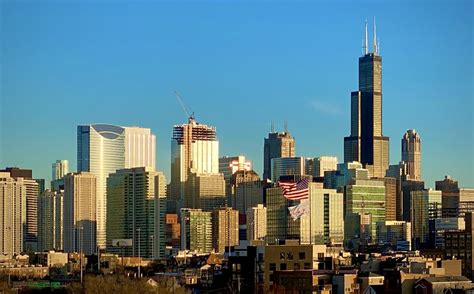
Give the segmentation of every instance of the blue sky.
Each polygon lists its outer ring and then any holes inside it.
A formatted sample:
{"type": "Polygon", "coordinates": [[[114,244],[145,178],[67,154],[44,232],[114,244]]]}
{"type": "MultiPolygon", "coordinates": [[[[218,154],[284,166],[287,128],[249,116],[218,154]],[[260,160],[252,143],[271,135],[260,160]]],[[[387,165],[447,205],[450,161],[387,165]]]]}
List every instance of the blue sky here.
{"type": "Polygon", "coordinates": [[[170,140],[173,125],[187,121],[173,93],[177,89],[186,103],[196,114],[197,120],[217,127],[221,155],[243,154],[251,159],[257,172],[262,173],[263,140],[270,129],[271,121],[281,130],[285,119],[296,140],[297,156],[335,155],[343,161],[343,137],[349,134],[350,92],[357,89],[357,62],[361,52],[364,20],[376,17],[383,62],[383,131],[390,139],[390,162],[400,161],[400,139],[407,129],[416,127],[422,138],[422,174],[429,187],[448,174],[459,180],[461,185],[474,187],[473,50],[473,1],[382,1],[264,2],[193,1],[189,2],[118,1],[20,1],[2,0],[0,4],[1,13],[0,58],[0,166],[18,166],[32,168],[35,177],[51,179],[51,163],[58,159],[68,159],[72,170],[76,169],[76,128],[77,124],[104,123],[149,127],[157,136],[157,167],[170,175],[170,140]]]}

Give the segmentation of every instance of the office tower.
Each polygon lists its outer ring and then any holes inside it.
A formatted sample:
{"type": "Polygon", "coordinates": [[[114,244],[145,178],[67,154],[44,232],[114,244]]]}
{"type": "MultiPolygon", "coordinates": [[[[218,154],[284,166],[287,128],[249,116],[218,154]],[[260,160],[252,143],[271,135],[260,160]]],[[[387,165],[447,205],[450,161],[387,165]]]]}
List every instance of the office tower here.
{"type": "Polygon", "coordinates": [[[424,244],[428,241],[429,229],[429,210],[431,205],[436,204],[441,204],[442,198],[441,191],[438,191],[430,189],[426,189],[419,191],[411,191],[411,221],[412,225],[413,235],[414,248],[418,249],[424,244]]]}
{"type": "Polygon", "coordinates": [[[231,208],[220,208],[212,212],[213,234],[213,247],[216,252],[223,253],[227,247],[239,245],[239,215],[238,211],[231,208]]]}
{"type": "Polygon", "coordinates": [[[305,175],[305,157],[280,157],[278,158],[274,158],[271,160],[272,168],[271,180],[275,183],[279,181],[281,176],[292,175],[299,175],[297,176],[305,175]]]}
{"type": "Polygon", "coordinates": [[[57,180],[62,178],[67,174],[69,173],[69,165],[68,160],[56,160],[56,162],[52,164],[52,181],[57,180]]]}
{"type": "Polygon", "coordinates": [[[19,178],[23,178],[23,182],[26,188],[26,222],[25,227],[23,231],[24,236],[23,239],[23,250],[27,252],[33,252],[37,251],[38,239],[38,219],[37,215],[38,209],[38,205],[39,185],[37,181],[32,178],[32,170],[28,169],[22,169],[15,167],[8,167],[5,169],[0,171],[1,172],[8,172],[12,178],[18,179],[19,178]]]}
{"type": "Polygon", "coordinates": [[[138,167],[150,167],[155,169],[156,138],[148,128],[132,127],[125,127],[103,124],[77,126],[77,168],[78,172],[84,171],[89,172],[96,176],[97,180],[97,196],[96,200],[97,218],[97,243],[101,248],[105,248],[106,244],[106,183],[108,175],[119,169],[138,167]]]}
{"type": "MultiPolygon", "coordinates": [[[[396,212],[395,216],[395,220],[402,221],[403,219],[403,203],[402,182],[407,181],[408,168],[406,163],[402,161],[398,162],[400,163],[394,165],[390,165],[386,173],[386,178],[395,178],[396,194],[396,206],[395,208],[396,212]]],[[[389,220],[391,219],[386,219],[389,220]]]]}
{"type": "Polygon", "coordinates": [[[421,180],[421,139],[419,134],[414,130],[407,130],[403,136],[401,143],[402,157],[402,161],[406,162],[408,170],[408,179],[415,180],[421,180]]]}
{"type": "Polygon", "coordinates": [[[386,211],[385,216],[385,220],[388,221],[393,221],[397,220],[398,207],[397,202],[400,198],[399,188],[398,183],[396,178],[385,177],[384,179],[385,187],[385,209],[386,211]]]}
{"type": "Polygon", "coordinates": [[[170,201],[169,204],[174,204],[175,207],[168,208],[168,212],[179,212],[181,207],[187,207],[185,196],[186,184],[191,173],[206,174],[215,174],[219,173],[219,143],[217,139],[215,127],[205,125],[197,123],[193,117],[190,117],[187,124],[179,125],[175,125],[173,129],[173,135],[171,143],[171,167],[170,200],[174,200],[174,203],[170,201]]]}
{"type": "Polygon", "coordinates": [[[290,239],[290,234],[295,239],[299,239],[299,235],[300,219],[290,222],[291,218],[288,212],[288,207],[299,204],[299,201],[288,201],[283,195],[283,190],[279,187],[271,187],[266,189],[267,224],[267,239],[268,244],[278,244],[280,240],[290,239]]]}
{"type": "Polygon", "coordinates": [[[38,185],[38,197],[46,190],[45,181],[45,179],[34,179],[35,181],[38,185]]]}
{"type": "Polygon", "coordinates": [[[241,170],[236,172],[233,174],[230,182],[231,186],[231,197],[229,201],[230,206],[239,211],[239,214],[245,215],[248,209],[257,205],[263,203],[263,192],[262,183],[259,176],[252,170],[250,171],[241,170]]]}
{"type": "Polygon", "coordinates": [[[184,200],[185,208],[194,208],[201,209],[204,211],[212,211],[218,208],[225,206],[225,182],[222,174],[191,173],[186,183],[186,194],[184,200]]]}
{"type": "Polygon", "coordinates": [[[347,163],[342,163],[337,165],[337,171],[326,171],[324,178],[324,187],[328,189],[332,189],[341,190],[345,186],[349,184],[354,180],[365,180],[369,179],[369,173],[367,169],[363,168],[362,164],[358,162],[351,162],[347,163]]]}
{"type": "Polygon", "coordinates": [[[232,156],[230,157],[226,156],[219,158],[219,173],[223,174],[227,184],[228,183],[229,183],[232,176],[235,172],[240,171],[251,171],[252,169],[252,165],[250,161],[246,160],[245,156],[241,155],[237,156],[232,156]]]}
{"type": "Polygon", "coordinates": [[[324,173],[327,171],[333,171],[337,170],[337,164],[338,166],[337,157],[329,156],[322,156],[317,158],[316,159],[315,157],[313,166],[314,166],[312,175],[318,177],[324,177],[324,173]]]}
{"type": "Polygon", "coordinates": [[[163,257],[164,253],[164,223],[166,188],[166,181],[163,173],[154,171],[151,167],[137,167],[139,168],[124,169],[118,170],[114,173],[110,174],[107,180],[107,251],[119,254],[123,252],[127,256],[137,256],[140,251],[140,256],[148,258],[163,257]],[[133,246],[125,248],[116,247],[112,241],[115,239],[133,239],[133,246]]]}
{"type": "Polygon", "coordinates": [[[178,220],[178,215],[176,214],[166,214],[165,217],[165,245],[170,247],[174,250],[172,251],[177,253],[180,247],[180,224],[178,220]]]}
{"type": "Polygon", "coordinates": [[[51,250],[63,250],[63,205],[64,191],[53,191],[48,189],[43,192],[38,199],[38,237],[39,249],[40,251],[51,250]]]}
{"type": "Polygon", "coordinates": [[[212,217],[212,212],[206,212],[199,209],[182,208],[180,213],[181,217],[181,249],[199,252],[207,253],[212,251],[213,247],[212,217]]]}
{"type": "Polygon", "coordinates": [[[355,212],[353,213],[346,213],[344,221],[344,232],[345,236],[344,239],[345,245],[349,248],[354,249],[358,251],[360,245],[366,245],[371,242],[373,236],[372,232],[373,228],[372,215],[371,213],[359,212],[355,212]]]}
{"type": "Polygon", "coordinates": [[[385,184],[383,179],[374,179],[370,180],[355,180],[344,188],[345,210],[345,215],[359,213],[363,215],[366,214],[370,214],[371,220],[371,232],[370,237],[373,242],[377,241],[376,232],[376,223],[380,221],[385,221],[385,184]]]}
{"type": "Polygon", "coordinates": [[[467,212],[464,217],[465,221],[465,230],[454,230],[446,231],[444,236],[445,244],[444,246],[445,250],[445,259],[457,259],[462,260],[462,274],[470,279],[474,279],[474,259],[472,258],[474,251],[474,242],[472,242],[474,235],[474,212],[467,212]]]}
{"type": "Polygon", "coordinates": [[[377,222],[377,233],[378,243],[387,244],[391,245],[396,250],[402,250],[407,251],[411,250],[412,239],[412,235],[411,224],[410,222],[391,220],[393,221],[377,222]]]}
{"type": "Polygon", "coordinates": [[[9,255],[18,254],[24,251],[24,235],[26,220],[26,206],[27,190],[24,177],[16,178],[11,176],[9,172],[0,171],[0,253],[9,255]]]}
{"type": "MultiPolygon", "coordinates": [[[[324,189],[320,183],[310,183],[309,188],[309,199],[301,200],[301,203],[307,201],[311,213],[301,216],[300,229],[300,236],[301,243],[320,244],[337,243],[342,244],[344,240],[344,209],[343,194],[333,189],[324,189]]],[[[295,220],[290,220],[291,222],[295,220]]]]}
{"type": "Polygon", "coordinates": [[[422,181],[402,180],[401,184],[402,202],[402,209],[403,213],[402,216],[402,220],[405,221],[410,222],[412,218],[411,215],[411,208],[412,204],[411,203],[412,199],[411,194],[414,191],[420,191],[424,190],[424,182],[422,181]]]}
{"type": "Polygon", "coordinates": [[[272,132],[268,134],[268,138],[264,138],[264,167],[263,180],[271,179],[272,175],[272,159],[282,157],[295,157],[295,140],[287,130],[281,133],[275,132],[272,129],[272,132]]]}
{"type": "Polygon", "coordinates": [[[262,205],[264,204],[259,204],[254,207],[249,207],[246,214],[247,218],[247,240],[251,241],[256,240],[264,240],[266,236],[267,232],[267,208],[262,205]]]}
{"type": "Polygon", "coordinates": [[[374,51],[369,53],[368,46],[367,23],[366,26],[364,55],[359,58],[359,90],[351,93],[351,132],[350,136],[344,138],[344,162],[359,161],[367,168],[371,177],[384,177],[389,165],[389,138],[384,136],[382,130],[382,59],[378,51],[378,45],[376,41],[375,23],[374,26],[374,51]]]}
{"type": "Polygon", "coordinates": [[[95,253],[97,249],[96,226],[97,228],[97,211],[96,206],[97,202],[96,198],[97,192],[97,178],[94,174],[87,172],[80,172],[78,173],[69,173],[64,178],[65,182],[65,186],[63,202],[63,231],[64,251],[69,252],[82,252],[87,255],[95,253]]]}
{"type": "Polygon", "coordinates": [[[442,192],[442,207],[446,209],[451,208],[453,209],[459,207],[459,189],[458,182],[447,174],[443,180],[435,182],[435,189],[442,192]]]}

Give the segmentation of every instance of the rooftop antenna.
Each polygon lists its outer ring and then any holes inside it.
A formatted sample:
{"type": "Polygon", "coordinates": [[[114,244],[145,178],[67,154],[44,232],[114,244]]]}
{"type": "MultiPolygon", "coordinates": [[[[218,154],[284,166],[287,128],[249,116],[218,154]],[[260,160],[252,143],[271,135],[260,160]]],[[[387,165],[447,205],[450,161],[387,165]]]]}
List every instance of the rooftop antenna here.
{"type": "Polygon", "coordinates": [[[174,91],[176,97],[181,106],[183,111],[187,116],[190,121],[195,119],[194,112],[193,112],[190,114],[182,99],[181,95],[177,92],[179,91],[174,91]]]}
{"type": "Polygon", "coordinates": [[[286,119],[284,122],[284,132],[287,133],[288,133],[288,123],[286,119]]]}
{"type": "Polygon", "coordinates": [[[275,122],[271,121],[271,133],[275,133],[274,123],[275,122]]]}
{"type": "Polygon", "coordinates": [[[365,37],[364,48],[363,46],[364,50],[364,54],[367,55],[368,53],[368,25],[367,20],[366,18],[365,25],[365,37]]]}
{"type": "Polygon", "coordinates": [[[375,16],[374,19],[373,26],[374,32],[373,41],[374,51],[374,55],[378,55],[377,37],[376,34],[376,25],[375,16]]]}

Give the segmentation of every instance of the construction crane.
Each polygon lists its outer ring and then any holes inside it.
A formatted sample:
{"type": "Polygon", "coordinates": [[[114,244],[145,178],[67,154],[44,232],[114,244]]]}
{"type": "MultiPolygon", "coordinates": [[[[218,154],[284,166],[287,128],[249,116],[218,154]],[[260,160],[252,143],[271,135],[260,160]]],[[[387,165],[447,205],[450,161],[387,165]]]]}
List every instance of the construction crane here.
{"type": "Polygon", "coordinates": [[[176,97],[181,106],[183,111],[187,116],[190,120],[194,120],[194,112],[189,113],[188,109],[185,105],[181,96],[177,91],[174,91],[176,97]]]}

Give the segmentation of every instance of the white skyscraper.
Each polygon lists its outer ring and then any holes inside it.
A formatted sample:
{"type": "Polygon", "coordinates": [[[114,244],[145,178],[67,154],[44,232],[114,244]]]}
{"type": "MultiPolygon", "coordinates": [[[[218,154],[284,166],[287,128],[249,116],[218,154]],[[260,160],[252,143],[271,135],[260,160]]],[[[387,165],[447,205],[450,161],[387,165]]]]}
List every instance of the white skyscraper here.
{"type": "Polygon", "coordinates": [[[261,240],[265,238],[267,233],[267,208],[262,205],[264,204],[259,204],[254,207],[249,207],[247,210],[247,238],[249,241],[256,240],[261,240]]]}
{"type": "Polygon", "coordinates": [[[52,181],[60,179],[64,177],[69,171],[68,164],[68,160],[56,160],[56,162],[52,164],[52,181]]]}
{"type": "Polygon", "coordinates": [[[84,171],[90,172],[97,177],[97,243],[101,248],[105,248],[106,242],[106,183],[108,175],[119,169],[139,167],[151,167],[154,171],[156,162],[155,156],[156,152],[156,137],[152,134],[150,129],[137,127],[125,127],[103,124],[97,124],[93,125],[88,125],[78,126],[77,141],[77,163],[79,172],[84,171]]]}

